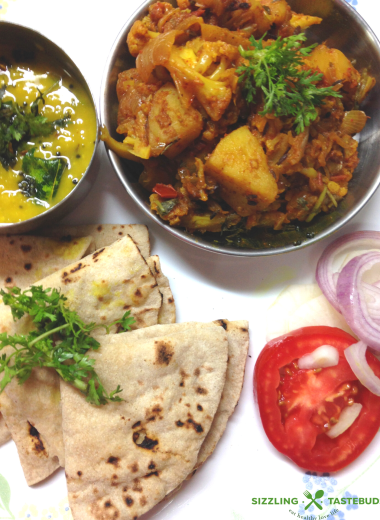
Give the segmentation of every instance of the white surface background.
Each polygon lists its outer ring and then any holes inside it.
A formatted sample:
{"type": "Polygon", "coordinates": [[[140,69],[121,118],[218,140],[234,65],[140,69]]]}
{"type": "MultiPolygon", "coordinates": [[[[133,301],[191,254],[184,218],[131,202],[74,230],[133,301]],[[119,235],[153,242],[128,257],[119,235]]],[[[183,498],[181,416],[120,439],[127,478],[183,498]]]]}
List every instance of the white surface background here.
{"type": "MultiPolygon", "coordinates": [[[[295,518],[289,512],[289,506],[255,506],[251,504],[252,497],[297,497],[301,503],[305,487],[304,472],[276,452],[264,435],[252,395],[252,376],[255,359],[265,343],[265,311],[281,290],[290,283],[311,283],[314,279],[315,265],[323,249],[332,239],[292,254],[275,257],[248,259],[229,257],[205,252],[185,244],[166,233],[139,210],[123,188],[112,168],[101,143],[97,152],[100,157],[100,172],[92,190],[82,205],[63,221],[68,224],[93,223],[145,223],[149,227],[153,253],[160,255],[163,268],[170,281],[177,305],[178,321],[208,321],[220,318],[250,320],[251,345],[242,397],[225,433],[214,454],[207,463],[170,503],[164,503],[143,518],[162,520],[219,519],[237,520],[256,519],[265,520],[295,518]]],[[[5,7],[2,18],[38,29],[65,49],[86,76],[97,101],[100,96],[100,87],[103,70],[109,51],[117,35],[130,15],[139,5],[140,1],[40,0],[0,0],[5,7]]],[[[46,482],[31,489],[26,485],[14,446],[9,442],[0,452],[0,471],[11,484],[11,508],[17,518],[68,518],[67,514],[58,513],[58,505],[67,495],[63,471],[59,472],[46,482]]],[[[380,461],[373,463],[380,454],[380,435],[357,461],[336,476],[335,494],[346,487],[353,494],[364,497],[379,496],[380,461]]],[[[379,215],[380,191],[361,212],[340,234],[360,229],[380,230],[379,215]]],[[[341,506],[340,518],[364,518],[371,520],[380,517],[380,506],[364,506],[354,510],[341,506]]],[[[380,23],[376,18],[378,6],[369,0],[359,0],[358,10],[380,34],[380,23]]],[[[298,506],[291,506],[297,514],[298,506]]]]}

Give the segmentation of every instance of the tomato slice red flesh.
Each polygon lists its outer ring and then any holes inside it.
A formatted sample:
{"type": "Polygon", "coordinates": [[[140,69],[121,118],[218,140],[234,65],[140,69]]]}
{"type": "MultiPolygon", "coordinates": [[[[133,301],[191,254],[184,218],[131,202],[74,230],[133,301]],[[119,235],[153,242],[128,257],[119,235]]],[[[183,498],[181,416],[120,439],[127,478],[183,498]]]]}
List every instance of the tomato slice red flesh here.
{"type": "MultiPolygon", "coordinates": [[[[267,344],[260,354],[256,363],[254,377],[254,389],[264,429],[270,441],[277,449],[303,468],[313,471],[326,472],[334,472],[344,467],[357,458],[372,440],[380,426],[380,397],[374,395],[359,382],[350,367],[344,355],[344,350],[357,340],[342,330],[330,327],[306,327],[276,339],[267,344]],[[337,366],[313,370],[299,370],[296,360],[323,345],[331,345],[339,351],[339,362],[337,366]],[[345,432],[332,440],[325,434],[339,418],[341,411],[355,402],[361,404],[362,408],[358,418],[345,432]]],[[[380,362],[368,351],[367,361],[376,375],[380,378],[380,362]]]]}

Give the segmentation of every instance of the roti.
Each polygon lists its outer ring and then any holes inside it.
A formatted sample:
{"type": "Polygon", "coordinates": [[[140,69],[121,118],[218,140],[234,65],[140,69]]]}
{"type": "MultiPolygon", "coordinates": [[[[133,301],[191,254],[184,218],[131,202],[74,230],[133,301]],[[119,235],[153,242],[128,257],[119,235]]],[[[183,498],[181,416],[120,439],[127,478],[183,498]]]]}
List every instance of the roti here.
{"type": "MultiPolygon", "coordinates": [[[[58,288],[68,298],[67,305],[78,313],[85,323],[95,322],[107,325],[123,316],[129,309],[137,322],[132,327],[148,327],[157,323],[159,311],[161,307],[161,296],[154,278],[147,264],[133,241],[128,235],[106,248],[102,249],[38,282],[45,288],[58,288]]],[[[59,411],[59,389],[58,378],[52,385],[51,391],[45,393],[44,385],[37,381],[42,378],[47,369],[36,369],[26,385],[21,386],[14,380],[8,385],[0,398],[0,406],[6,422],[16,443],[27,482],[32,485],[46,478],[55,469],[64,464],[64,455],[62,447],[61,417],[59,411]],[[27,422],[33,426],[33,432],[37,430],[42,448],[35,451],[31,432],[27,422]],[[55,417],[55,429],[50,428],[50,417],[55,417]],[[5,393],[8,399],[2,397],[5,393]],[[50,398],[54,394],[57,398],[50,398]]],[[[28,317],[13,323],[10,309],[2,305],[0,309],[0,315],[5,317],[0,322],[7,324],[11,333],[27,333],[30,326],[28,317]]],[[[106,332],[99,331],[98,336],[106,332]]]]}
{"type": "MultiPolygon", "coordinates": [[[[16,286],[25,288],[37,281],[55,272],[65,266],[82,258],[92,246],[93,240],[91,236],[84,236],[80,238],[67,239],[64,242],[50,238],[21,235],[0,235],[0,289],[16,286]]],[[[0,412],[0,446],[12,438],[4,419],[0,412]]],[[[1,319],[0,333],[9,329],[1,319]]]]}
{"type": "Polygon", "coordinates": [[[66,461],[66,470],[70,505],[74,520],[97,520],[101,518],[117,518],[121,520],[131,520],[148,511],[181,483],[195,466],[201,446],[210,428],[220,401],[226,375],[228,349],[227,334],[223,328],[214,324],[193,323],[180,325],[159,325],[145,329],[101,338],[101,349],[90,354],[96,359],[97,370],[107,390],[119,383],[122,387],[123,402],[100,407],[91,406],[75,388],[61,382],[63,426],[66,461]]]}
{"type": "Polygon", "coordinates": [[[148,258],[147,261],[153,275],[157,281],[158,287],[162,296],[162,304],[161,308],[159,312],[158,321],[159,324],[171,324],[176,322],[176,310],[174,297],[170,287],[168,278],[163,274],[159,258],[157,255],[148,258]]]}
{"type": "Polygon", "coordinates": [[[90,225],[68,226],[58,226],[44,229],[39,232],[42,236],[54,237],[63,240],[86,236],[92,236],[94,241],[93,248],[97,250],[110,245],[117,240],[124,236],[129,235],[134,240],[142,255],[146,260],[150,255],[150,245],[148,229],[145,225],[139,224],[88,224],[90,225]]]}
{"type": "Polygon", "coordinates": [[[93,242],[92,237],[84,235],[80,238],[72,238],[64,242],[50,238],[24,235],[16,236],[12,236],[0,235],[0,288],[16,286],[21,288],[25,288],[37,281],[82,258],[90,248],[93,242]]]}
{"type": "Polygon", "coordinates": [[[209,432],[205,439],[200,450],[195,468],[196,469],[202,465],[213,452],[216,447],[226,428],[229,419],[237,406],[243,385],[246,361],[248,353],[249,343],[249,324],[246,320],[238,321],[219,320],[214,323],[221,326],[226,330],[228,342],[228,363],[226,376],[226,380],[221,399],[216,414],[209,432]]]}

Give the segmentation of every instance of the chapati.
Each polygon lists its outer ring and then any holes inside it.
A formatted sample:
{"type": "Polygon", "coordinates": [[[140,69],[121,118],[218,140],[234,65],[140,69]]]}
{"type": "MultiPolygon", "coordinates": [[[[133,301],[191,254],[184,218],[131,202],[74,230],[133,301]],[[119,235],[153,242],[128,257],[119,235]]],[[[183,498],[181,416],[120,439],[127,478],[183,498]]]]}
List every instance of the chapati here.
{"type": "Polygon", "coordinates": [[[133,520],[149,510],[182,482],[196,464],[200,448],[210,428],[219,404],[226,376],[228,345],[226,332],[221,326],[194,323],[181,325],[159,325],[142,330],[102,337],[99,351],[90,353],[96,360],[97,371],[107,391],[118,383],[122,386],[124,402],[112,403],[100,408],[90,405],[76,389],[61,380],[62,408],[67,477],[70,505],[74,520],[97,520],[105,518],[117,518],[121,520],[133,520]]]}
{"type": "MultiPolygon", "coordinates": [[[[107,325],[120,318],[129,309],[136,322],[133,327],[148,327],[157,323],[159,311],[161,307],[161,296],[154,277],[131,237],[126,236],[109,246],[100,250],[38,282],[45,288],[58,288],[68,299],[67,304],[71,309],[76,311],[85,323],[97,322],[107,325]]],[[[64,454],[50,447],[60,446],[62,436],[59,411],[59,400],[52,400],[48,394],[44,397],[43,385],[34,385],[34,378],[41,378],[40,374],[34,373],[29,380],[29,386],[19,386],[15,379],[8,385],[0,398],[0,406],[6,422],[16,443],[27,482],[30,486],[44,479],[55,469],[63,464],[64,454]],[[38,452],[28,449],[31,443],[27,422],[31,423],[40,436],[40,440],[45,449],[38,452]],[[12,401],[16,394],[19,405],[10,406],[3,398],[4,393],[12,401]],[[55,417],[56,425],[53,431],[48,427],[51,415],[55,417]],[[38,403],[35,410],[33,405],[27,405],[35,401],[38,403]],[[19,410],[20,402],[26,403],[19,410]]],[[[4,316],[2,323],[8,323],[11,334],[28,332],[29,317],[25,317],[15,323],[12,320],[10,308],[3,305],[0,308],[0,316],[4,316]]],[[[58,379],[55,388],[59,396],[58,379]]],[[[102,329],[97,335],[104,333],[102,329]]],[[[46,368],[38,371],[46,372],[46,368]]]]}

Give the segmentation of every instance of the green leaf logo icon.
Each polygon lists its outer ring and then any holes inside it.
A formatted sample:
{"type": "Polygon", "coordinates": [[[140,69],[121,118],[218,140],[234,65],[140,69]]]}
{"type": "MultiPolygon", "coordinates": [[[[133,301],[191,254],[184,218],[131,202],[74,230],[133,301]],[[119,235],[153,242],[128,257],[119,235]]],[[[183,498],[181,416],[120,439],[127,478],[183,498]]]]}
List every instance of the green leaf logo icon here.
{"type": "Polygon", "coordinates": [[[0,473],[0,520],[15,520],[14,516],[10,510],[9,505],[10,504],[11,492],[10,487],[7,480],[0,473]]]}

